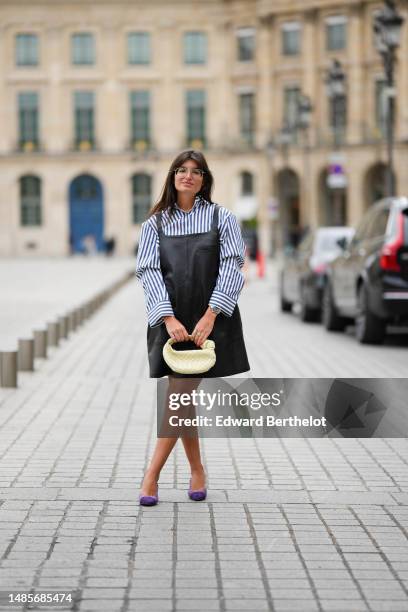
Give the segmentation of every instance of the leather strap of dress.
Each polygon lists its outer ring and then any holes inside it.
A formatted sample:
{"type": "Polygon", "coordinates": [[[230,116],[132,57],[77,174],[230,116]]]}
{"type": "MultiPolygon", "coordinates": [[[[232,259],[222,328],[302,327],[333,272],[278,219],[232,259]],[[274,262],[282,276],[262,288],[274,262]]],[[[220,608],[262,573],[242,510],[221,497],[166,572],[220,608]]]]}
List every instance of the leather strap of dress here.
{"type": "Polygon", "coordinates": [[[156,213],[156,219],[158,232],[159,236],[162,234],[162,212],[156,213]]]}

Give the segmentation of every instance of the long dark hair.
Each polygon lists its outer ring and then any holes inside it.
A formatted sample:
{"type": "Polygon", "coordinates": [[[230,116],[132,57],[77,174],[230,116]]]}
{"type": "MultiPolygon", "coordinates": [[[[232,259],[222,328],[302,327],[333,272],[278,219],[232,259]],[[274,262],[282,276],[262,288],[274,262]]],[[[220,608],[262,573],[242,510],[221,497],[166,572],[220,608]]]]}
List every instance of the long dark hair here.
{"type": "Polygon", "coordinates": [[[196,162],[198,167],[204,171],[202,187],[196,196],[200,196],[206,200],[212,202],[211,198],[214,182],[213,176],[209,168],[206,160],[201,151],[190,149],[186,149],[179,153],[172,163],[168,172],[167,177],[160,196],[158,200],[150,211],[149,216],[153,215],[158,212],[168,209],[171,215],[174,211],[174,206],[177,200],[177,191],[175,187],[175,169],[182,165],[186,160],[192,160],[196,162]]]}

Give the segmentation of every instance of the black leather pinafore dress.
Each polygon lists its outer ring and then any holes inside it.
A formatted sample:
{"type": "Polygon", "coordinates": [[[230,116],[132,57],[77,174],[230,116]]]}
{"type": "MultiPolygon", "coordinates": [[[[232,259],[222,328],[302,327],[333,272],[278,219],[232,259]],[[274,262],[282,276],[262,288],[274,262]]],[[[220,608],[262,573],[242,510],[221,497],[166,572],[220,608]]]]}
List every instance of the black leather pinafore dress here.
{"type": "MultiPolygon", "coordinates": [[[[189,335],[206,311],[218,277],[220,253],[218,221],[219,205],[214,205],[214,210],[211,229],[207,232],[176,236],[168,236],[163,233],[161,212],[156,214],[160,248],[160,264],[163,277],[175,316],[185,327],[189,335]]],[[[198,375],[183,375],[174,373],[165,362],[162,355],[162,349],[169,337],[164,323],[153,328],[148,325],[147,338],[150,377],[155,378],[171,375],[181,377],[223,377],[248,371],[250,367],[248,361],[243,335],[240,313],[237,304],[230,318],[222,313],[217,315],[212,332],[208,338],[215,341],[216,363],[209,371],[198,375]]],[[[198,349],[196,345],[191,341],[178,343],[173,347],[177,350],[198,349]]]]}

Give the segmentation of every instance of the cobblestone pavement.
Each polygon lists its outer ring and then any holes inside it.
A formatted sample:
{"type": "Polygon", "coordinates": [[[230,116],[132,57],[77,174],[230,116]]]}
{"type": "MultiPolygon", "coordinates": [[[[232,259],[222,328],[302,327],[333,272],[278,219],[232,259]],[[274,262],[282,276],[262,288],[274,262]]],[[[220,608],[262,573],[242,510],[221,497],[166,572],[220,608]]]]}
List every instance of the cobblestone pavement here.
{"type": "MultiPolygon", "coordinates": [[[[408,441],[404,439],[202,439],[203,456],[209,477],[209,493],[205,503],[190,502],[186,492],[189,474],[183,448],[179,441],[160,477],[160,503],[154,508],[141,508],[136,501],[140,482],[155,441],[154,381],[147,379],[144,308],[141,288],[135,281],[126,286],[74,335],[55,350],[52,358],[39,364],[35,374],[21,374],[19,390],[0,389],[0,589],[72,590],[76,592],[75,611],[140,611],[245,610],[370,612],[408,611],[408,441]]],[[[390,339],[385,347],[359,347],[350,334],[327,334],[319,326],[301,324],[295,316],[278,314],[276,294],[270,282],[250,281],[240,302],[253,377],[300,376],[407,376],[407,340],[390,339]]],[[[5,610],[23,609],[4,606],[5,610]]]]}

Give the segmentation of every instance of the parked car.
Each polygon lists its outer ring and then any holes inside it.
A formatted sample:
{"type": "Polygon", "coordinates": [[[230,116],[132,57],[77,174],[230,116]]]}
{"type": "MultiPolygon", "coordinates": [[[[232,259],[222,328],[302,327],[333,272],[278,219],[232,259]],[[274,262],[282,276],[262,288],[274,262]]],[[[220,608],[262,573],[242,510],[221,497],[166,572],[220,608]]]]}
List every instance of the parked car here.
{"type": "Polygon", "coordinates": [[[311,321],[320,319],[321,306],[325,275],[328,264],[341,253],[341,248],[338,243],[338,239],[350,239],[354,229],[337,225],[336,227],[322,227],[308,232],[301,241],[296,249],[290,248],[286,254],[280,276],[280,305],[283,312],[290,311],[294,302],[300,302],[300,316],[303,321],[311,321]]]}
{"type": "Polygon", "coordinates": [[[327,330],[343,330],[349,321],[355,322],[355,333],[359,342],[377,344],[383,342],[387,323],[401,324],[408,321],[408,197],[396,197],[384,199],[373,205],[363,217],[351,241],[341,240],[342,254],[331,263],[327,271],[327,281],[324,289],[322,315],[323,322],[327,330]]]}

